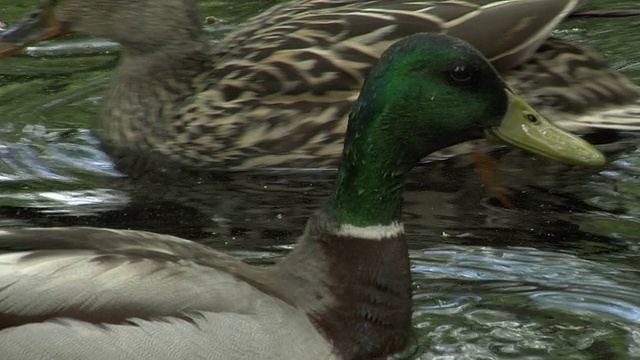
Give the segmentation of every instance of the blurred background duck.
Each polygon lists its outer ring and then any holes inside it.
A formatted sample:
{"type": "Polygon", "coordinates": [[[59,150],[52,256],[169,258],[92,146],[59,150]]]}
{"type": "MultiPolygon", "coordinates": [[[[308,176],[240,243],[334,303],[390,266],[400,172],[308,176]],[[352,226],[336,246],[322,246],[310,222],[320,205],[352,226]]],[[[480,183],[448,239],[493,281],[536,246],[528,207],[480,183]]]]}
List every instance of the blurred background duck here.
{"type": "MultiPolygon", "coordinates": [[[[124,47],[121,62],[103,99],[101,139],[110,154],[173,160],[190,167],[229,170],[239,170],[266,167],[334,167],[339,157],[350,108],[366,75],[385,48],[404,36],[419,32],[443,32],[464,39],[479,49],[503,75],[515,90],[544,115],[564,128],[576,131],[602,128],[629,130],[640,129],[640,91],[629,80],[611,70],[596,53],[550,35],[557,25],[584,4],[585,0],[433,1],[379,1],[313,0],[284,2],[249,20],[215,47],[211,47],[203,34],[195,0],[49,0],[28,18],[5,32],[0,38],[0,54],[9,55],[23,46],[76,31],[117,41],[124,47]]],[[[474,149],[459,146],[438,154],[448,156],[474,149]]]]}

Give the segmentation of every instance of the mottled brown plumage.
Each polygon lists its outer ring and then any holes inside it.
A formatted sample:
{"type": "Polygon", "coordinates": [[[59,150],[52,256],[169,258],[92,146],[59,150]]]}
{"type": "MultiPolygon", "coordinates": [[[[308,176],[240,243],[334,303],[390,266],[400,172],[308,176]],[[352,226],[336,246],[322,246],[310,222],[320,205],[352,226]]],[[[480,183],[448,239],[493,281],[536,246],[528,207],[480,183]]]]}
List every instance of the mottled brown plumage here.
{"type": "MultiPolygon", "coordinates": [[[[550,38],[552,30],[573,11],[583,5],[583,0],[500,1],[482,0],[411,1],[405,0],[307,0],[287,2],[274,7],[249,20],[214,48],[210,48],[200,29],[195,0],[132,1],[64,0],[51,8],[57,20],[74,30],[113,39],[123,44],[124,54],[103,101],[102,120],[102,138],[112,153],[139,156],[144,154],[194,167],[233,170],[267,167],[334,167],[339,157],[349,110],[366,75],[382,52],[390,44],[411,33],[441,31],[460,37],[478,48],[503,74],[513,87],[548,118],[569,129],[607,128],[633,130],[640,126],[640,94],[637,87],[620,75],[609,70],[607,64],[595,53],[562,40],[550,38]]],[[[460,146],[434,155],[450,155],[473,150],[460,146]]]]}

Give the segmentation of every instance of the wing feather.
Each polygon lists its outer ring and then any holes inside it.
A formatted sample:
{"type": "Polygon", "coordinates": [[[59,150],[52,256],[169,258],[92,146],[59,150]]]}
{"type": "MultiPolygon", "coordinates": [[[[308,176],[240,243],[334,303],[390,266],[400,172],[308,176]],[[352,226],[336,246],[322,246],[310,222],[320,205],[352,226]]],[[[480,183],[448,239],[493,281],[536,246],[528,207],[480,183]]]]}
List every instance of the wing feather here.
{"type": "Polygon", "coordinates": [[[250,285],[246,280],[249,276],[249,266],[201,245],[173,237],[142,232],[84,228],[59,228],[57,229],[3,231],[0,235],[0,249],[23,248],[19,250],[0,252],[0,321],[0,328],[24,324],[38,320],[66,317],[97,323],[121,323],[132,317],[147,318],[173,316],[192,311],[229,311],[241,313],[252,309],[252,298],[268,296],[255,286],[250,285]]]}

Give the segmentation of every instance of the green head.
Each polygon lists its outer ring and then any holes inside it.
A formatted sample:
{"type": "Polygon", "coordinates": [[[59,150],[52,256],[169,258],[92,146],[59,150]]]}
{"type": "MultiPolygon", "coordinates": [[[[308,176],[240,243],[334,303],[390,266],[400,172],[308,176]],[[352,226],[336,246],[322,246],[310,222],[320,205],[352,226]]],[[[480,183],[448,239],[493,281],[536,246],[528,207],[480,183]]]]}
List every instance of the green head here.
{"type": "Polygon", "coordinates": [[[340,221],[358,226],[387,224],[399,219],[404,175],[425,156],[437,150],[469,140],[486,136],[568,163],[587,165],[601,165],[606,160],[594,147],[577,137],[559,129],[544,119],[513,93],[485,58],[466,42],[444,34],[424,33],[410,36],[391,46],[382,56],[367,78],[350,117],[336,193],[330,204],[329,212],[340,221]]]}
{"type": "Polygon", "coordinates": [[[499,126],[509,105],[505,84],[490,64],[473,48],[461,40],[440,34],[427,33],[411,36],[390,47],[382,56],[367,78],[351,115],[347,133],[345,152],[347,157],[363,158],[363,153],[380,156],[380,161],[404,165],[405,171],[433,151],[482,136],[485,129],[499,126]],[[384,151],[371,151],[379,147],[384,151]]]}

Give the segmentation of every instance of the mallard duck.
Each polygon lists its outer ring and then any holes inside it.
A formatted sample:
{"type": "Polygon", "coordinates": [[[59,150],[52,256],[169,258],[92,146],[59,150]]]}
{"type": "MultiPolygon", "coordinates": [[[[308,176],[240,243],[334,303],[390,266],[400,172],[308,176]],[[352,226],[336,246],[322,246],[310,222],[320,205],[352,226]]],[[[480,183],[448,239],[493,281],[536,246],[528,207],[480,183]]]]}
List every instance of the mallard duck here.
{"type": "Polygon", "coordinates": [[[603,155],[585,141],[546,122],[516,96],[479,52],[461,40],[444,34],[428,33],[412,35],[390,47],[370,73],[350,117],[335,190],[324,208],[310,218],[296,248],[272,267],[254,267],[197,243],[170,236],[137,231],[82,228],[3,229],[0,233],[0,349],[3,359],[174,359],[178,358],[247,359],[379,359],[402,350],[410,339],[411,299],[409,259],[401,216],[404,177],[425,155],[445,147],[483,136],[496,137],[520,147],[544,147],[548,152],[603,159],[603,155]],[[537,130],[553,133],[557,143],[539,142],[537,130]]]}
{"type": "Polygon", "coordinates": [[[349,110],[368,72],[386,47],[404,36],[418,32],[445,32],[463,39],[476,46],[528,101],[543,108],[564,126],[637,127],[640,122],[639,116],[599,118],[595,110],[610,110],[609,105],[627,104],[640,98],[638,89],[622,76],[610,71],[596,54],[561,40],[549,38],[551,31],[584,1],[575,0],[427,1],[402,1],[304,0],[280,4],[251,19],[212,49],[203,35],[195,0],[120,1],[102,0],[48,1],[29,17],[0,36],[0,54],[7,55],[26,45],[75,31],[118,41],[124,47],[121,62],[103,99],[102,117],[102,138],[106,147],[115,153],[154,154],[157,159],[172,159],[189,166],[227,170],[238,170],[265,167],[334,167],[339,157],[349,110]]]}

